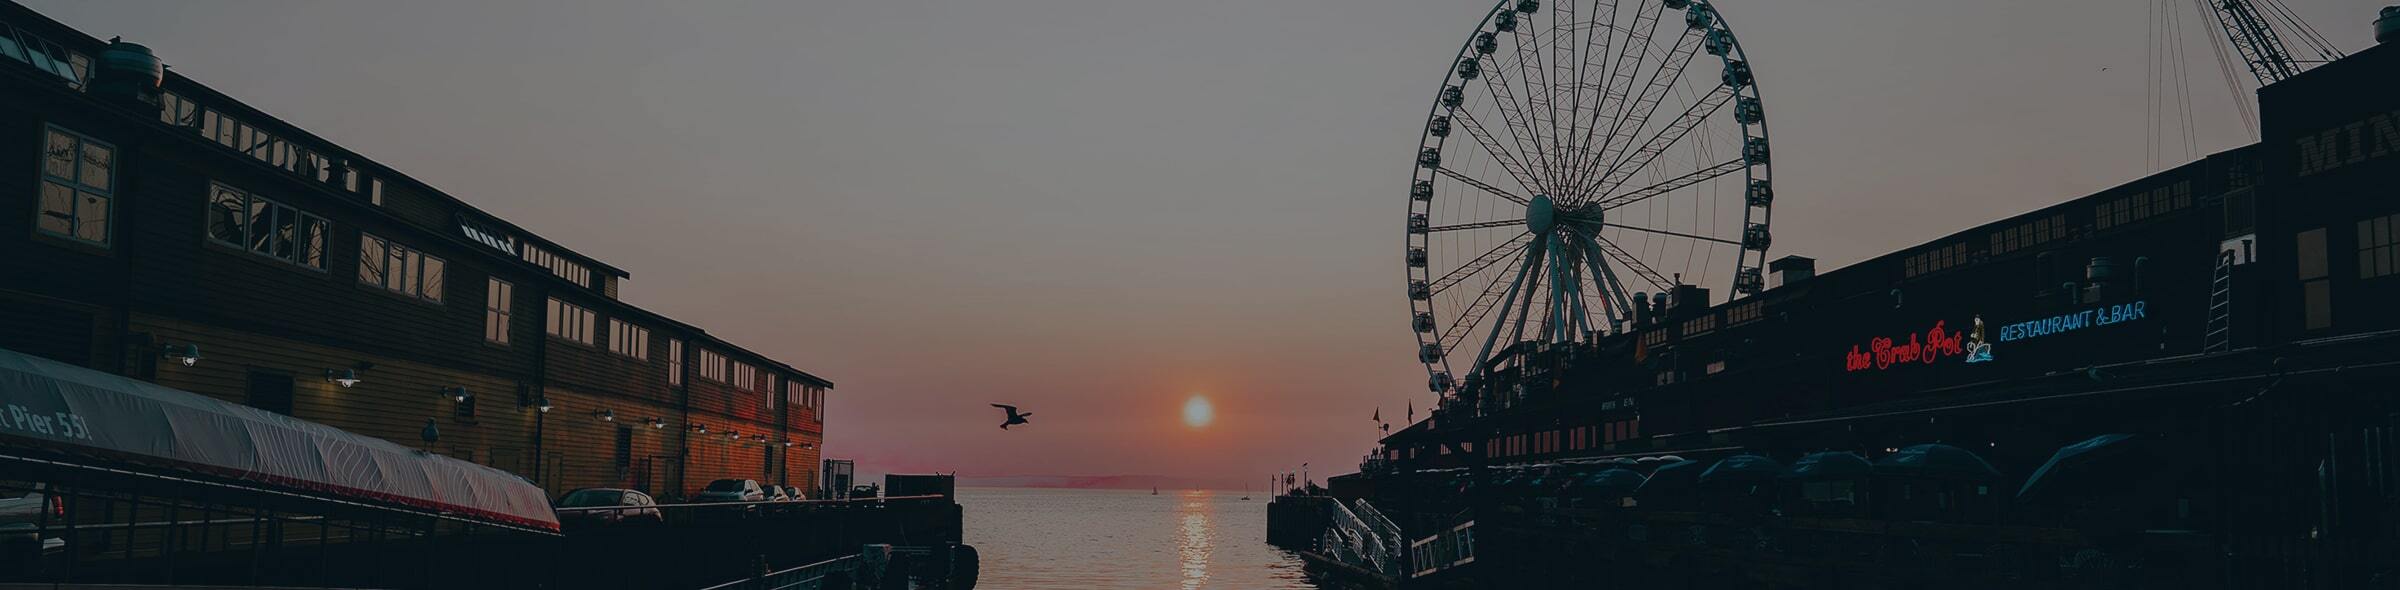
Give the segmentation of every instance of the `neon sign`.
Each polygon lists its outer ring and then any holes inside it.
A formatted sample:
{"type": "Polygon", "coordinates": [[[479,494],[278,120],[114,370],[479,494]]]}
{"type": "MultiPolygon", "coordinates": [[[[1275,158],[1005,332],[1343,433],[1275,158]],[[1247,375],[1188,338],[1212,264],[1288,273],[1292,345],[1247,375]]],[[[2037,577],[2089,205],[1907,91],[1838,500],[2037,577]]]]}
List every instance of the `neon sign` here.
{"type": "Polygon", "coordinates": [[[1909,334],[1897,339],[1890,337],[1875,337],[1864,346],[1854,345],[1844,356],[1845,372],[1878,371],[1906,364],[1933,364],[1945,358],[1962,357],[1964,363],[1985,363],[1994,361],[1994,343],[2011,342],[2146,319],[2147,301],[2135,301],[2130,303],[2107,305],[2000,326],[1997,338],[1987,339],[1984,320],[1978,315],[1973,317],[1971,331],[1950,330],[1945,321],[1938,321],[1926,332],[1909,334]]]}
{"type": "Polygon", "coordinates": [[[1877,337],[1871,340],[1864,350],[1855,345],[1845,356],[1846,371],[1885,370],[1897,365],[1912,363],[1931,364],[1943,358],[1965,355],[1965,333],[1947,328],[1946,321],[1937,321],[1931,329],[1922,334],[1907,334],[1905,342],[1897,342],[1892,337],[1877,337]]]}
{"type": "Polygon", "coordinates": [[[2146,318],[2146,301],[2136,301],[2125,304],[2108,305],[2004,326],[2000,330],[1998,341],[2007,342],[2057,334],[2098,326],[2105,326],[2146,318]]]}

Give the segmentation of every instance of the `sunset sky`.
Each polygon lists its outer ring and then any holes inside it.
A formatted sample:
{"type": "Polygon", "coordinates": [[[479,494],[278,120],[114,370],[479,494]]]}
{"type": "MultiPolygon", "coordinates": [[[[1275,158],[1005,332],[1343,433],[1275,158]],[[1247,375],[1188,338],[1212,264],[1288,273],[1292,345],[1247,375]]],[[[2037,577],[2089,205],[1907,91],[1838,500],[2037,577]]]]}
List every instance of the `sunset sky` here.
{"type": "MultiPolygon", "coordinates": [[[[940,470],[972,475],[1173,475],[1240,484],[1308,461],[1317,475],[1351,471],[1376,438],[1372,411],[1394,422],[1431,402],[1410,334],[1401,255],[1410,158],[1449,61],[1491,4],[1480,0],[1017,0],[679,3],[570,1],[230,2],[26,0],[34,8],[95,35],[146,43],[179,72],[416,177],[528,229],[631,272],[625,298],[832,380],[827,456],[858,460],[862,474],[940,470]],[[1021,406],[1033,423],[1003,431],[995,402],[1021,406]],[[1192,427],[1185,404],[1206,395],[1214,420],[1192,427]]],[[[2155,164],[2145,149],[2149,1],[1720,0],[1758,73],[1776,149],[1775,255],[1806,254],[1827,270],[1995,218],[2096,191],[2182,161],[2249,142],[2187,0],[2173,0],[2188,25],[2197,152],[2176,136],[2155,164]]],[[[2305,0],[2292,5],[2342,48],[2365,47],[2379,0],[2305,0]]]]}

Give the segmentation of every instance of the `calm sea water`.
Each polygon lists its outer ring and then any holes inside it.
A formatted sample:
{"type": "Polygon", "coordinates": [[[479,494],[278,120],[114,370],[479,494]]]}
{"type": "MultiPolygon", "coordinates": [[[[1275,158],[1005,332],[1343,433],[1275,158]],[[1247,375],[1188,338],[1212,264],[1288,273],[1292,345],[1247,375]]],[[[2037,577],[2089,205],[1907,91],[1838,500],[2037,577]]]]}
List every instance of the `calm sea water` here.
{"type": "Polygon", "coordinates": [[[965,538],[982,556],[979,590],[1158,589],[1290,590],[1314,589],[1296,557],[1265,544],[1266,494],[1252,494],[1252,501],[1241,501],[1242,492],[1190,490],[1133,491],[1006,488],[961,488],[957,499],[964,508],[965,538]]]}

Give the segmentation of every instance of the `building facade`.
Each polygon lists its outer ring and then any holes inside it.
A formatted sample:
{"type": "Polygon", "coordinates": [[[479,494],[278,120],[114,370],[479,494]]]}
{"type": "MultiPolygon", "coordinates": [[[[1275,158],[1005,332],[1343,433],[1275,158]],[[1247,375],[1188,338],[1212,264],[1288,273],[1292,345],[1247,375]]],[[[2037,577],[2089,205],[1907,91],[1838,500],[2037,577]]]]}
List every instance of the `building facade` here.
{"type": "Polygon", "coordinates": [[[26,163],[1,174],[0,257],[0,346],[241,403],[505,469],[557,493],[578,487],[619,486],[684,497],[713,478],[740,478],[815,488],[829,381],[617,298],[628,273],[541,237],[421,182],[174,72],[142,80],[144,49],[98,40],[13,3],[0,3],[0,138],[0,159],[26,163]]]}

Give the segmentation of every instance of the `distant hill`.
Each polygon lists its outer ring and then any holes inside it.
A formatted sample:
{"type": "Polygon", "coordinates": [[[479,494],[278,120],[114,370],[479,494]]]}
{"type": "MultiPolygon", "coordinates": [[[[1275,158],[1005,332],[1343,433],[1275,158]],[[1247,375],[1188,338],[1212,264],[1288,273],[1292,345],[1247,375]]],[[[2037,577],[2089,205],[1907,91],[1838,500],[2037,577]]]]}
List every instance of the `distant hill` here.
{"type": "MultiPolygon", "coordinates": [[[[1089,489],[1196,489],[1239,490],[1243,488],[1240,482],[1195,478],[1149,475],[1067,476],[1053,475],[972,475],[962,474],[957,477],[960,486],[1089,489]]],[[[1251,484],[1254,488],[1261,484],[1251,484]]]]}

